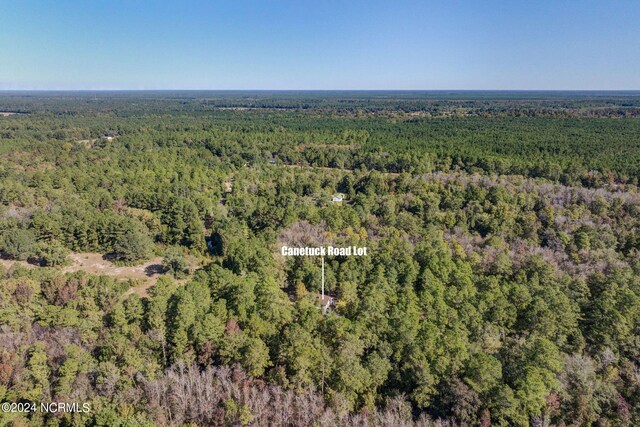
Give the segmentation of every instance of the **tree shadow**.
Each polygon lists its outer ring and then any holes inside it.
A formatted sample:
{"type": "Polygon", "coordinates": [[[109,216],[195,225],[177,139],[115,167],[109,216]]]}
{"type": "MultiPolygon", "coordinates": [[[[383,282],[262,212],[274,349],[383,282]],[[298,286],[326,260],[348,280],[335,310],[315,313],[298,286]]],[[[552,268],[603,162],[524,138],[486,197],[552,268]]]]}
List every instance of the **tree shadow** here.
{"type": "Polygon", "coordinates": [[[26,260],[22,259],[17,259],[11,256],[3,251],[0,251],[0,260],[10,261],[14,261],[18,263],[22,262],[26,262],[28,264],[35,266],[42,266],[42,258],[34,256],[29,256],[26,260]]]}
{"type": "Polygon", "coordinates": [[[34,256],[27,258],[26,262],[31,265],[40,267],[43,266],[44,266],[44,262],[43,258],[34,256]]]}
{"type": "Polygon", "coordinates": [[[103,260],[113,262],[111,263],[118,261],[118,259],[115,253],[105,253],[107,254],[103,254],[102,257],[103,260]]]}
{"type": "Polygon", "coordinates": [[[151,264],[151,265],[146,266],[144,271],[147,276],[151,276],[164,273],[165,269],[164,268],[161,264],[151,264]]]}

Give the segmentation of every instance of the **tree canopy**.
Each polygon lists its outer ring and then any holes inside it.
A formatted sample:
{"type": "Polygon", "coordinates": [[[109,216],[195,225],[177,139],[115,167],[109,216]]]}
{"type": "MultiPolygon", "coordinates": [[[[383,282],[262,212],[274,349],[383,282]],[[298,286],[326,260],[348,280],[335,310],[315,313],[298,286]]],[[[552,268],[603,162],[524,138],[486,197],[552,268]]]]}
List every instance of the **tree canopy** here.
{"type": "Polygon", "coordinates": [[[640,194],[637,186],[640,173],[640,101],[636,95],[612,94],[606,99],[581,94],[515,95],[464,94],[453,100],[430,94],[258,94],[254,96],[168,93],[99,95],[0,96],[0,110],[28,112],[0,118],[0,395],[2,402],[90,402],[92,412],[65,414],[0,414],[3,423],[65,425],[499,425],[640,425],[640,194]],[[155,255],[162,257],[161,274],[148,273],[148,284],[65,270],[70,252],[96,252],[133,266],[155,255]],[[325,288],[333,303],[325,310],[320,305],[321,273],[319,257],[282,257],[281,246],[367,246],[367,257],[325,257],[325,288]],[[335,193],[345,194],[342,204],[332,201],[335,193]],[[190,272],[188,260],[197,260],[198,269],[190,272]]]}

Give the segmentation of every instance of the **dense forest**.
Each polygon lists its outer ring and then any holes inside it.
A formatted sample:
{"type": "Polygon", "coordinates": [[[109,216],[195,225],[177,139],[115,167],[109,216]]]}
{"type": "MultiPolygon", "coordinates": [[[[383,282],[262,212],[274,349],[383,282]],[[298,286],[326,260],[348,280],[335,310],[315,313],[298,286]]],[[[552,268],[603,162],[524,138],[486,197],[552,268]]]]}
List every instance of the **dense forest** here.
{"type": "Polygon", "coordinates": [[[213,425],[630,426],[640,423],[640,92],[259,92],[23,93],[0,93],[0,332],[0,401],[5,402],[89,402],[89,413],[0,412],[2,425],[97,426],[213,425]],[[99,253],[116,267],[135,266],[161,256],[161,275],[150,282],[68,270],[72,254],[99,253]],[[367,257],[326,257],[325,284],[332,303],[324,310],[320,302],[321,272],[319,257],[282,257],[280,247],[329,245],[367,246],[367,257]]]}

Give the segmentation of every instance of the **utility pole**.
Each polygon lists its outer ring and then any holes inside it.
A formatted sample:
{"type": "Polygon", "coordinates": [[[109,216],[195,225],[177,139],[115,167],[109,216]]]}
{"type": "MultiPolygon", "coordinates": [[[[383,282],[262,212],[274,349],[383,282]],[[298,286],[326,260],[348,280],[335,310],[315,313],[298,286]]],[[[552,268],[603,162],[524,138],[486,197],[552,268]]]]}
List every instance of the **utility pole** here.
{"type": "Polygon", "coordinates": [[[322,282],[321,297],[321,304],[324,304],[324,288],[325,284],[324,265],[324,258],[322,255],[321,259],[322,267],[322,277],[321,284],[322,282]]]}

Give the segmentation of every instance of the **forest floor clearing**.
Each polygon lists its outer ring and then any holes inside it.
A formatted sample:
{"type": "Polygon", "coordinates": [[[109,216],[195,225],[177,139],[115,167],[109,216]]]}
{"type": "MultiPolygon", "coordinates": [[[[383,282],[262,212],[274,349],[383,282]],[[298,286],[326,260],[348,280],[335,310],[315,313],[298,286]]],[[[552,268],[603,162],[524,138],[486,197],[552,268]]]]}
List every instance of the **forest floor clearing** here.
{"type": "MultiPolygon", "coordinates": [[[[155,257],[141,264],[133,266],[119,266],[108,260],[100,253],[72,253],[68,256],[72,264],[65,266],[60,270],[64,273],[71,273],[79,271],[83,271],[89,274],[110,276],[120,280],[142,280],[155,282],[162,273],[162,257],[155,257]]],[[[15,265],[20,265],[26,268],[35,268],[37,266],[26,261],[20,261],[5,259],[0,259],[0,263],[6,270],[15,265]]]]}
{"type": "MultiPolygon", "coordinates": [[[[146,297],[148,289],[155,284],[159,276],[162,276],[162,257],[155,257],[141,264],[132,266],[119,266],[104,258],[103,254],[97,253],[71,253],[69,257],[71,264],[60,269],[64,273],[71,273],[81,271],[94,275],[103,275],[112,277],[118,280],[135,280],[137,284],[125,291],[123,298],[134,293],[142,297],[146,297]]],[[[0,263],[6,270],[15,265],[20,265],[27,268],[35,268],[36,266],[25,261],[20,261],[0,259],[0,263]]],[[[187,280],[180,280],[177,284],[183,284],[187,280]]]]}
{"type": "Polygon", "coordinates": [[[102,254],[98,253],[73,253],[68,256],[71,261],[71,265],[65,267],[61,270],[66,273],[70,272],[83,271],[90,274],[110,276],[122,280],[150,280],[154,282],[161,273],[162,269],[162,257],[155,257],[141,264],[132,266],[119,266],[104,258],[102,254]]]}

